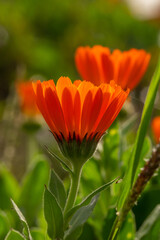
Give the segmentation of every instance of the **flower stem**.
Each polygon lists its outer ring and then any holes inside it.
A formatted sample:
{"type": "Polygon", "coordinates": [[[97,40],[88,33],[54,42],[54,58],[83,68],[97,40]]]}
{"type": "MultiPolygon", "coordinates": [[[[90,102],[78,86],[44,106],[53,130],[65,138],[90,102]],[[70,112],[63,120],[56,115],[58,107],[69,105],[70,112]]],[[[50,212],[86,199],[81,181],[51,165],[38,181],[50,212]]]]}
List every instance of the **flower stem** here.
{"type": "Polygon", "coordinates": [[[141,171],[133,187],[129,193],[128,197],[127,197],[123,206],[121,210],[117,214],[117,216],[112,228],[109,238],[109,240],[114,240],[121,226],[129,211],[130,211],[137,201],[140,195],[145,187],[147,183],[151,178],[154,174],[157,169],[159,169],[160,165],[160,144],[158,145],[157,145],[155,149],[154,148],[152,154],[151,158],[147,162],[144,167],[141,171]]]}
{"type": "Polygon", "coordinates": [[[81,172],[82,168],[81,167],[79,168],[75,168],[75,169],[72,175],[71,176],[71,184],[69,192],[68,197],[65,208],[64,212],[66,213],[68,210],[72,208],[75,202],[77,195],[79,187],[80,178],[81,176],[81,172]]]}

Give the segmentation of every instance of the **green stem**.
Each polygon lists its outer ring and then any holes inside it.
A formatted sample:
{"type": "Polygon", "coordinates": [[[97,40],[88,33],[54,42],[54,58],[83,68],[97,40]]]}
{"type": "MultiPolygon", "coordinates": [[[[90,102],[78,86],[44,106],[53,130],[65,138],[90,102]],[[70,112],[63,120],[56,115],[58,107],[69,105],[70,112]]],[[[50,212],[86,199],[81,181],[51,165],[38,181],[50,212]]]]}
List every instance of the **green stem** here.
{"type": "Polygon", "coordinates": [[[114,223],[112,228],[111,231],[110,235],[109,236],[109,240],[114,240],[116,237],[118,233],[119,229],[120,229],[123,222],[130,209],[127,209],[123,208],[119,214],[117,216],[114,223]]]}
{"type": "Polygon", "coordinates": [[[65,208],[65,213],[70,209],[72,208],[75,202],[77,195],[79,187],[80,178],[81,174],[81,169],[83,168],[79,167],[81,168],[75,168],[75,169],[71,177],[71,186],[70,188],[68,197],[65,208]]]}

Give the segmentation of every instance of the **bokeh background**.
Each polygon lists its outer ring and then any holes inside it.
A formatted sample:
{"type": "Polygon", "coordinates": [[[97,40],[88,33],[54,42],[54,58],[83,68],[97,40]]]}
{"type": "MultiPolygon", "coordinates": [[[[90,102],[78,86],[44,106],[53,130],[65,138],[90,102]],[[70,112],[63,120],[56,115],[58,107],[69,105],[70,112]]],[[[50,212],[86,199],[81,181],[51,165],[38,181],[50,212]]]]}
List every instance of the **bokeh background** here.
{"type": "MultiPolygon", "coordinates": [[[[1,122],[0,129],[0,161],[5,164],[19,183],[28,169],[29,162],[35,153],[35,151],[44,151],[43,145],[51,141],[49,137],[49,133],[34,134],[39,125],[32,122],[25,116],[21,112],[15,86],[17,82],[40,79],[45,80],[52,79],[56,82],[60,76],[68,76],[73,80],[80,78],[76,70],[74,59],[74,54],[77,47],[87,45],[91,46],[99,44],[114,49],[126,50],[133,48],[144,49],[151,54],[151,60],[147,72],[138,87],[134,91],[135,109],[138,111],[139,106],[143,107],[144,97],[152,76],[158,59],[160,44],[160,6],[159,1],[142,1],[94,0],[44,0],[0,0],[0,118],[1,122]],[[149,4],[155,3],[154,7],[149,4]]],[[[160,114],[159,98],[157,98],[154,114],[160,114]]],[[[6,209],[6,204],[2,205],[2,209],[6,209]]],[[[59,170],[59,174],[63,177],[63,173],[59,170]]],[[[3,180],[0,175],[1,184],[3,180]]],[[[5,194],[5,191],[0,193],[5,194]]]]}

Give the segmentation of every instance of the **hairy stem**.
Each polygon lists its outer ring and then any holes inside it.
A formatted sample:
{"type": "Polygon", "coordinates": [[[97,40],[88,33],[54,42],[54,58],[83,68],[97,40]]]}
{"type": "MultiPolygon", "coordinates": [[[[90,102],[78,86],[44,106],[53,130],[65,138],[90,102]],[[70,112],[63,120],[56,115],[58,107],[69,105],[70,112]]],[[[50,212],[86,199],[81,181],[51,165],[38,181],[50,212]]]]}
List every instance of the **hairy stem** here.
{"type": "Polygon", "coordinates": [[[141,171],[134,185],[125,201],[125,202],[120,212],[117,213],[117,216],[112,228],[110,235],[109,240],[114,240],[119,230],[129,211],[130,211],[137,201],[140,195],[144,189],[147,183],[151,178],[154,174],[157,169],[159,169],[160,165],[160,144],[158,145],[157,145],[155,149],[153,149],[152,155],[148,162],[146,163],[144,167],[141,171]]]}

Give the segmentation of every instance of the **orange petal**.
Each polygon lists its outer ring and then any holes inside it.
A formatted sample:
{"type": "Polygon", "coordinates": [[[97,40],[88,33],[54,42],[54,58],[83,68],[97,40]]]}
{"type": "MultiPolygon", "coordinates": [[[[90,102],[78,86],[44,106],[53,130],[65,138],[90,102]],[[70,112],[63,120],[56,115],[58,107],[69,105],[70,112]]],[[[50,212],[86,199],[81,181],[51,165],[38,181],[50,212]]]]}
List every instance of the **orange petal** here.
{"type": "Polygon", "coordinates": [[[71,80],[67,77],[60,77],[57,82],[56,87],[58,97],[61,103],[62,98],[62,94],[65,87],[73,86],[72,85],[72,84],[71,80]]]}
{"type": "Polygon", "coordinates": [[[74,128],[75,128],[74,123],[74,109],[72,95],[69,89],[67,87],[63,90],[62,97],[62,106],[64,117],[68,130],[68,131],[71,135],[71,137],[73,136],[74,128]]]}
{"type": "Polygon", "coordinates": [[[75,126],[75,130],[76,136],[79,136],[80,135],[80,131],[81,117],[81,104],[80,95],[78,91],[77,91],[75,96],[74,103],[74,112],[75,126]]]}
{"type": "Polygon", "coordinates": [[[89,118],[91,110],[91,107],[89,106],[92,106],[93,100],[92,92],[89,90],[85,97],[82,109],[81,124],[81,139],[83,139],[83,138],[87,132],[89,124],[89,118]]]}
{"type": "Polygon", "coordinates": [[[58,135],[59,133],[59,132],[53,122],[48,112],[44,98],[42,84],[40,81],[36,81],[38,82],[31,84],[33,85],[33,89],[35,94],[35,99],[38,107],[43,116],[49,127],[54,134],[55,131],[58,135]]]}
{"type": "Polygon", "coordinates": [[[45,97],[46,105],[48,109],[48,111],[52,120],[59,131],[61,133],[63,133],[64,137],[67,138],[67,129],[66,129],[64,117],[62,109],[56,91],[52,89],[49,87],[48,86],[45,90],[45,97]]]}

